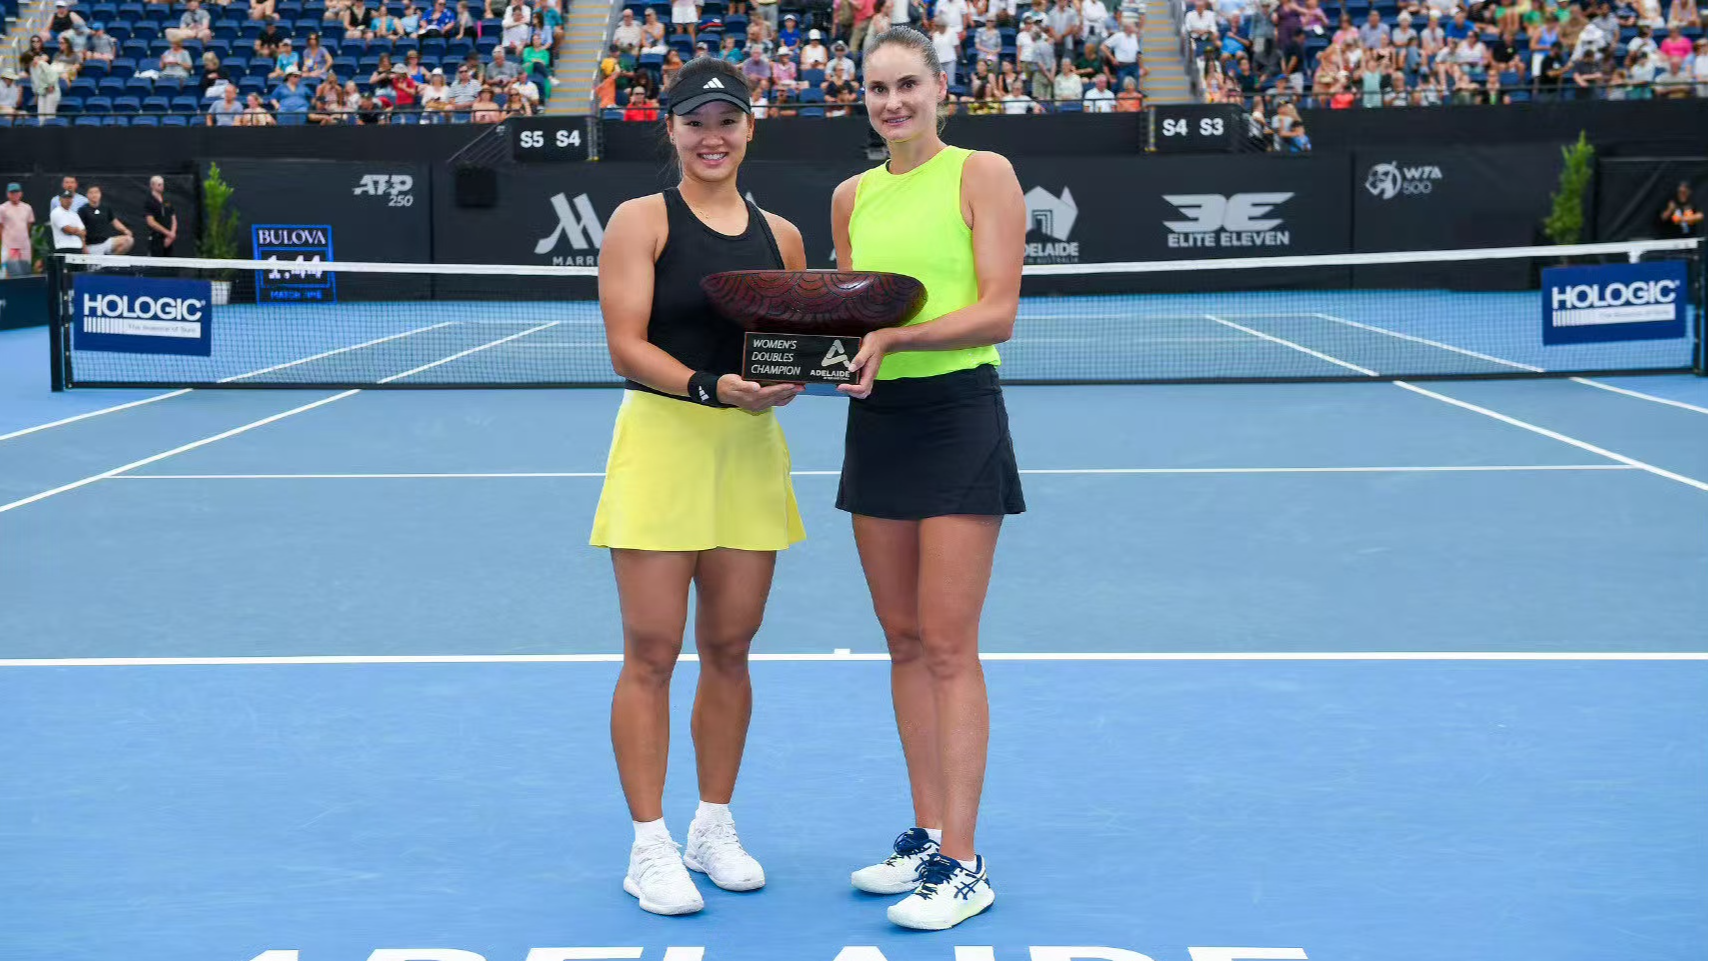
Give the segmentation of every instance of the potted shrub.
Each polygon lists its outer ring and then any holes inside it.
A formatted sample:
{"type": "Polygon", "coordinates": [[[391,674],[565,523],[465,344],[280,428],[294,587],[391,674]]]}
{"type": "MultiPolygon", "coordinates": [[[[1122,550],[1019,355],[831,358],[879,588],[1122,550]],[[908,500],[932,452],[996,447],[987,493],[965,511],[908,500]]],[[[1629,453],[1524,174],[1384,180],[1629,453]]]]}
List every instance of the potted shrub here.
{"type": "MultiPolygon", "coordinates": [[[[222,178],[217,164],[210,164],[207,176],[203,183],[203,226],[199,254],[205,258],[227,260],[239,259],[238,240],[238,215],[232,203],[233,187],[222,178]]],[[[213,272],[213,300],[216,305],[229,304],[231,287],[236,271],[229,269],[218,269],[213,272]]]]}
{"type": "Polygon", "coordinates": [[[1581,130],[1578,142],[1562,149],[1563,163],[1557,190],[1552,197],[1551,212],[1543,223],[1544,233],[1552,243],[1559,245],[1579,244],[1583,231],[1586,199],[1594,172],[1594,150],[1581,130]]]}

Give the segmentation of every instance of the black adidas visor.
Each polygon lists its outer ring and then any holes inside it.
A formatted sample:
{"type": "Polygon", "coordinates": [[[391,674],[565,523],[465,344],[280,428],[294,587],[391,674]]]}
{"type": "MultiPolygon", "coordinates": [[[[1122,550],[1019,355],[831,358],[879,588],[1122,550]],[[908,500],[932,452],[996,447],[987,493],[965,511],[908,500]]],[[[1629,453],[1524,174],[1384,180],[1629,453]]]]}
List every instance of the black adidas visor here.
{"type": "Polygon", "coordinates": [[[710,102],[721,101],[730,103],[751,114],[751,106],[748,99],[748,89],[745,81],[739,82],[725,76],[713,75],[702,81],[698,88],[679,96],[673,96],[670,112],[679,115],[688,113],[710,102]]]}

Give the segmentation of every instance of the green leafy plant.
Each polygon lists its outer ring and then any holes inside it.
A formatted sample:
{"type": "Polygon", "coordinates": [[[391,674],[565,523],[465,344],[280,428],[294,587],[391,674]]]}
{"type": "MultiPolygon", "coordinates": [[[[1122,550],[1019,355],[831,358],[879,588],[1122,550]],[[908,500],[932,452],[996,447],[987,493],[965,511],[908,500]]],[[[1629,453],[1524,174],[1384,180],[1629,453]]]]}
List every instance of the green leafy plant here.
{"type": "Polygon", "coordinates": [[[45,271],[47,261],[54,255],[54,249],[51,237],[51,227],[47,224],[38,222],[31,230],[32,257],[33,263],[32,268],[33,272],[40,273],[45,271]]]}
{"type": "MultiPolygon", "coordinates": [[[[210,164],[207,176],[203,183],[203,227],[199,253],[202,257],[214,259],[238,259],[238,215],[232,202],[234,188],[223,179],[217,164],[210,164]]],[[[231,280],[236,272],[222,269],[215,274],[222,280],[231,280]]]]}
{"type": "Polygon", "coordinates": [[[1563,164],[1557,191],[1553,194],[1551,212],[1543,223],[1544,232],[1554,244],[1563,245],[1579,243],[1583,231],[1585,199],[1592,179],[1595,152],[1582,130],[1578,140],[1574,145],[1562,148],[1563,164]]]}

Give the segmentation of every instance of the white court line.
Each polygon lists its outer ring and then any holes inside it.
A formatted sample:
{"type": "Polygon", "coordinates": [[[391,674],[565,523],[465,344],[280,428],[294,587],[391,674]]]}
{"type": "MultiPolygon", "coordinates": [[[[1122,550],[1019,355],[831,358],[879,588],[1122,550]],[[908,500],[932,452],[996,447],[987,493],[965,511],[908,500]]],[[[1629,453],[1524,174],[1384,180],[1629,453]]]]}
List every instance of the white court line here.
{"type": "Polygon", "coordinates": [[[245,378],[257,376],[342,353],[365,348],[416,334],[422,332],[456,324],[458,321],[447,321],[379,338],[363,343],[329,350],[315,355],[222,379],[220,383],[234,382],[245,378]]]}
{"type": "Polygon", "coordinates": [[[37,425],[0,435],[0,442],[39,431],[68,424],[102,415],[127,409],[182,395],[191,392],[189,387],[154,396],[72,416],[51,422],[37,425]]]}
{"type": "Polygon", "coordinates": [[[1678,474],[1546,428],[1541,427],[1498,412],[1401,381],[1395,381],[1395,386],[1444,402],[1538,434],[1649,472],[1665,478],[1709,492],[1709,484],[1678,474]]]}
{"type": "Polygon", "coordinates": [[[470,355],[529,335],[536,332],[558,325],[562,321],[551,321],[528,329],[457,353],[401,373],[382,378],[379,383],[384,384],[410,376],[470,355]]]}
{"type": "Polygon", "coordinates": [[[187,444],[45,491],[0,506],[1,513],[58,495],[191,450],[195,449],[356,394],[356,389],[342,392],[187,444]]]}
{"type": "MultiPolygon", "coordinates": [[[[0,442],[39,431],[130,408],[190,393],[193,388],[183,388],[155,396],[73,416],[0,435],[0,442]]],[[[225,378],[219,382],[226,383],[275,371],[340,353],[367,347],[427,330],[459,323],[455,320],[441,323],[381,338],[361,344],[331,350],[312,356],[225,378]]]]}
{"type": "MultiPolygon", "coordinates": [[[[1620,471],[1641,469],[1632,465],[1613,463],[1608,464],[1416,466],[1160,468],[1021,469],[1020,474],[1040,475],[1243,474],[1348,473],[1449,473],[1567,471],[1620,471]]],[[[177,481],[188,480],[346,480],[369,479],[511,479],[604,478],[604,472],[354,472],[348,473],[115,474],[111,480],[177,481]]],[[[837,477],[842,472],[833,470],[793,470],[793,476],[837,477]]]]}
{"type": "MultiPolygon", "coordinates": [[[[1660,404],[1671,406],[1700,413],[1709,414],[1709,408],[1671,399],[1665,398],[1596,381],[1591,379],[1580,377],[1571,377],[1573,382],[1660,404]]],[[[6,439],[0,436],[0,440],[6,439]]]]}
{"type": "Polygon", "coordinates": [[[1381,334],[1446,350],[1466,356],[1519,369],[1540,373],[1547,369],[1508,360],[1421,337],[1401,333],[1323,313],[1313,313],[1308,316],[1381,334]]]}
{"type": "Polygon", "coordinates": [[[1350,363],[1281,338],[1273,336],[1213,315],[1205,314],[1205,318],[1264,340],[1275,343],[1370,377],[1379,376],[1376,372],[1350,363]]]}
{"type": "MultiPolygon", "coordinates": [[[[1633,467],[1709,492],[1709,484],[1678,474],[1546,428],[1538,426],[1478,405],[1456,399],[1400,380],[1391,381],[1397,387],[1489,417],[1633,467]]],[[[1372,376],[1378,376],[1374,372],[1283,339],[1248,329],[1207,314],[1207,318],[1339,365],[1372,376]]]]}
{"type": "MultiPolygon", "coordinates": [[[[359,389],[350,389],[252,422],[64,485],[0,506],[1,513],[55,496],[177,455],[360,393],[359,389]]],[[[402,378],[553,325],[548,323],[523,332],[505,337],[416,368],[384,378],[379,382],[384,383],[402,378]]]]}
{"type": "MultiPolygon", "coordinates": [[[[1517,661],[1522,662],[1675,661],[1696,662],[1709,661],[1709,652],[1472,652],[1383,651],[1379,652],[982,652],[979,659],[991,662],[1335,662],[1358,661],[1407,662],[1517,661]]],[[[27,667],[152,667],[451,664],[539,664],[622,663],[622,653],[587,654],[372,655],[336,655],[160,657],[14,658],[0,659],[0,668],[27,667]]],[[[890,659],[884,652],[837,653],[756,653],[749,656],[754,662],[882,662],[890,659]]],[[[684,652],[678,662],[697,662],[699,656],[684,652]]]]}

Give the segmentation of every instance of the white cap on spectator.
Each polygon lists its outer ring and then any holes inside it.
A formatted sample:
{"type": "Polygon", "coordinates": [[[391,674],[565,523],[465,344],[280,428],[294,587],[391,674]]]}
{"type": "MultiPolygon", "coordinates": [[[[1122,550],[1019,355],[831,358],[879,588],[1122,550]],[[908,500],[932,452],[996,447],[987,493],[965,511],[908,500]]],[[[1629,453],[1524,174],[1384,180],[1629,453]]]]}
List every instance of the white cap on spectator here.
{"type": "Polygon", "coordinates": [[[809,30],[808,38],[812,40],[817,40],[822,38],[822,34],[820,30],[816,28],[809,30]]]}
{"type": "Polygon", "coordinates": [[[436,67],[432,70],[430,75],[435,76],[444,76],[444,72],[442,68],[436,67]]]}

